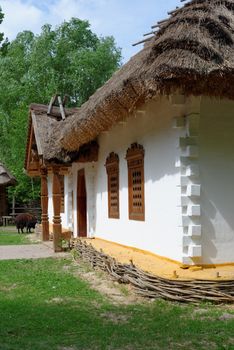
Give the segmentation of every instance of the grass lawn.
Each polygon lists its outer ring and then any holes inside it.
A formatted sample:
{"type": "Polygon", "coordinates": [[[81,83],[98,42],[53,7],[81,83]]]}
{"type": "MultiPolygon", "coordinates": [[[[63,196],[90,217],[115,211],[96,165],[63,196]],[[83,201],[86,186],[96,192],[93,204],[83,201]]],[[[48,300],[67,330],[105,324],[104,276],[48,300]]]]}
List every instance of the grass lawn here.
{"type": "Polygon", "coordinates": [[[26,233],[22,234],[18,234],[16,229],[11,227],[10,228],[6,227],[1,227],[0,230],[0,245],[15,245],[28,244],[32,243],[29,239],[26,233]]]}
{"type": "Polygon", "coordinates": [[[163,301],[145,302],[127,305],[114,304],[108,299],[90,288],[88,283],[75,276],[74,272],[79,268],[69,259],[41,259],[39,260],[30,260],[0,261],[0,350],[70,350],[93,349],[107,350],[116,349],[120,350],[155,349],[181,349],[188,350],[197,349],[216,350],[225,349],[234,349],[234,308],[226,306],[217,307],[210,305],[189,306],[174,304],[163,301]]]}

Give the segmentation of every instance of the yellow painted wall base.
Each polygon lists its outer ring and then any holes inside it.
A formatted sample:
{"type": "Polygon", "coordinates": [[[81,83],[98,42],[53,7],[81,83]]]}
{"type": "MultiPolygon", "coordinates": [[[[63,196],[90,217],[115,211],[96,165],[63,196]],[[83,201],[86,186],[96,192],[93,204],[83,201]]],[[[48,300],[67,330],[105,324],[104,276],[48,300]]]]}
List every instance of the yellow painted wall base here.
{"type": "Polygon", "coordinates": [[[113,257],[121,263],[130,263],[131,260],[138,268],[158,276],[173,279],[184,279],[221,280],[234,280],[234,264],[226,264],[218,266],[214,265],[205,266],[185,266],[178,262],[157,255],[150,252],[112,242],[99,238],[84,238],[87,242],[92,244],[94,248],[98,250],[102,249],[103,252],[113,257]]]}
{"type": "Polygon", "coordinates": [[[132,250],[143,254],[150,255],[163,260],[173,263],[178,264],[179,267],[183,266],[183,264],[175,260],[165,257],[161,256],[151,252],[130,246],[123,245],[115,242],[106,240],[98,237],[94,237],[93,239],[97,239],[101,241],[113,244],[123,248],[132,249],[132,250]]]}
{"type": "Polygon", "coordinates": [[[195,266],[185,265],[180,262],[177,261],[163,256],[158,255],[149,251],[143,250],[130,246],[123,245],[115,242],[106,240],[98,237],[91,238],[93,239],[97,239],[101,241],[106,242],[122,247],[129,249],[131,249],[134,251],[139,252],[144,254],[153,256],[160,259],[173,263],[178,264],[179,267],[184,268],[189,268],[193,269],[198,268],[198,269],[205,268],[212,268],[230,266],[234,266],[234,262],[218,264],[200,264],[195,266]]]}

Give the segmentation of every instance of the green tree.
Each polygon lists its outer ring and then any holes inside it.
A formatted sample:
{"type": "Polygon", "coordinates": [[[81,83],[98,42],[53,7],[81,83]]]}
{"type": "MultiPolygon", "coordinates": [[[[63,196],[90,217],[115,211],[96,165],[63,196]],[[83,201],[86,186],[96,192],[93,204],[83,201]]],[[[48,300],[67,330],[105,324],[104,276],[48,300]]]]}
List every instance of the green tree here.
{"type": "MultiPolygon", "coordinates": [[[[16,39],[9,43],[6,52],[0,54],[0,157],[15,175],[19,182],[18,186],[14,189],[17,199],[26,201],[32,198],[32,182],[23,172],[28,119],[28,105],[33,102],[47,104],[55,93],[70,95],[70,106],[79,106],[87,100],[113,73],[120,66],[121,52],[116,46],[113,37],[100,38],[91,31],[89,23],[73,17],[69,22],[65,22],[54,29],[49,25],[43,25],[41,35],[35,35],[29,31],[25,31],[17,35],[16,39]]],[[[39,193],[37,185],[35,191],[35,197],[39,193]]]]}

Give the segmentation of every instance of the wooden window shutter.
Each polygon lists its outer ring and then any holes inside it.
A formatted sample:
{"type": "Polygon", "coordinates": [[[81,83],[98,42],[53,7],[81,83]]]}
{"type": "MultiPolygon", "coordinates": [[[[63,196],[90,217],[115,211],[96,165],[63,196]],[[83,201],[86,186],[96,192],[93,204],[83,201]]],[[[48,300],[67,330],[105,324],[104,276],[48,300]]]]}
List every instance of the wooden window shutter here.
{"type": "Polygon", "coordinates": [[[119,159],[118,155],[112,152],[108,157],[106,160],[106,165],[105,163],[107,173],[108,195],[108,217],[111,218],[119,219],[119,159]]]}
{"type": "Polygon", "coordinates": [[[127,151],[126,158],[128,166],[128,182],[129,204],[129,219],[134,220],[145,221],[145,209],[144,186],[144,150],[143,146],[139,145],[138,143],[134,143],[127,151]]]}

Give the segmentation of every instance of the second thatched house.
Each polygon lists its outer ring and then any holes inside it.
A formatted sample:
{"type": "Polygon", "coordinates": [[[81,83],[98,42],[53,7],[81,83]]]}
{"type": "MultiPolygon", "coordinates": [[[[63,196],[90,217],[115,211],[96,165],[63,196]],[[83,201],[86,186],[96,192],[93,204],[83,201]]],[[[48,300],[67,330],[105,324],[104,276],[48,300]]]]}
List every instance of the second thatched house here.
{"type": "Polygon", "coordinates": [[[234,262],[234,98],[234,0],[195,0],[187,3],[181,8],[171,12],[171,16],[158,25],[159,29],[146,42],[144,48],[125,65],[79,109],[60,112],[60,107],[31,105],[29,134],[25,167],[30,176],[41,176],[42,186],[42,223],[44,240],[48,239],[50,230],[54,233],[55,250],[59,250],[62,228],[77,236],[95,237],[144,250],[186,264],[230,264],[234,262]]]}
{"type": "Polygon", "coordinates": [[[7,216],[9,214],[8,211],[7,189],[8,186],[12,186],[16,185],[17,182],[15,178],[9,171],[1,162],[0,164],[0,221],[3,216],[7,216]]]}

